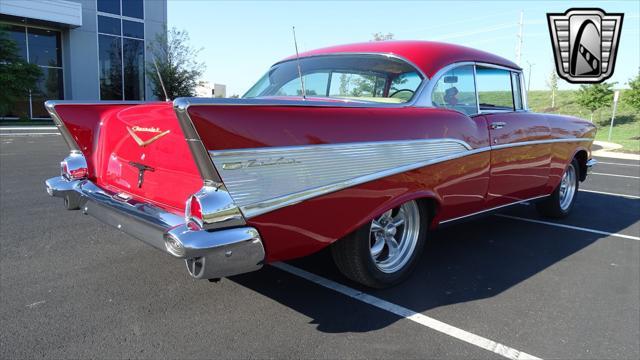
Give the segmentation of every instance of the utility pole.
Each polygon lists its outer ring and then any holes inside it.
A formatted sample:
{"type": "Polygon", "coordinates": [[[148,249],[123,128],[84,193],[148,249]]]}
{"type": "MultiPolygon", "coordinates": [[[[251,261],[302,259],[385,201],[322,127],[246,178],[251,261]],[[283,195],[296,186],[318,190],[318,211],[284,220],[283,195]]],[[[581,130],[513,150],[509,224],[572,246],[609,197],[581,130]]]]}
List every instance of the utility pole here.
{"type": "Polygon", "coordinates": [[[613,107],[611,120],[610,127],[608,135],[608,140],[606,141],[611,141],[612,131],[612,130],[614,123],[615,115],[617,107],[620,91],[615,89],[614,93],[613,102],[613,107]]]}
{"type": "Polygon", "coordinates": [[[528,75],[527,92],[527,96],[530,90],[531,80],[532,68],[535,64],[528,61],[527,61],[529,69],[528,70],[528,75]]]}
{"type": "Polygon", "coordinates": [[[520,15],[519,26],[519,30],[517,35],[516,54],[516,62],[519,66],[521,61],[521,56],[523,44],[523,14],[524,14],[523,10],[521,10],[520,15]]]}

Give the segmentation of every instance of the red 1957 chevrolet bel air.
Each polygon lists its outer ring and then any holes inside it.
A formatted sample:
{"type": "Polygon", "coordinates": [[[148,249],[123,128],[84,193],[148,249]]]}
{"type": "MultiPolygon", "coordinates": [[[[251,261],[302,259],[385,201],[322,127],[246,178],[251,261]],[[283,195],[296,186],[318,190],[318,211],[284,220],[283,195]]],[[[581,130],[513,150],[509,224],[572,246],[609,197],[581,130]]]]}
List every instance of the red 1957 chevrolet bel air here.
{"type": "Polygon", "coordinates": [[[385,41],[338,46],[303,53],[275,64],[241,99],[178,98],[171,103],[100,102],[90,103],[51,101],[45,105],[72,152],[61,164],[61,175],[45,181],[48,194],[63,198],[67,209],[78,209],[171,255],[185,260],[189,273],[197,279],[212,279],[257,270],[267,263],[305,256],[330,246],[338,268],[349,278],[371,287],[387,287],[409,276],[431,231],[435,226],[517,203],[535,200],[539,212],[550,217],[564,217],[573,209],[579,185],[593,164],[590,148],[597,129],[590,123],[573,117],[533,113],[528,110],[522,70],[512,62],[478,50],[441,43],[412,41],[385,41]]]}

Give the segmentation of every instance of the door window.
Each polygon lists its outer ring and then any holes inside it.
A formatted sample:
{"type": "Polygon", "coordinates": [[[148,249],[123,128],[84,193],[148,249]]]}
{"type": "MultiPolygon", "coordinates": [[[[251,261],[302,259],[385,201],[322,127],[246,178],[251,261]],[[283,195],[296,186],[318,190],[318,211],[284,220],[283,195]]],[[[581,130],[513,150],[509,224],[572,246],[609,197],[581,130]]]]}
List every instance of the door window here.
{"type": "Polygon", "coordinates": [[[438,81],[432,92],[432,102],[435,107],[451,109],[470,115],[476,114],[478,111],[474,77],[474,72],[473,65],[464,65],[453,69],[444,74],[438,81]]]}
{"type": "Polygon", "coordinates": [[[478,94],[479,107],[481,112],[501,112],[514,110],[514,97],[512,91],[512,83],[511,72],[507,70],[493,68],[487,67],[477,66],[476,71],[476,79],[478,94]]]}
{"type": "Polygon", "coordinates": [[[512,80],[513,96],[515,108],[517,110],[521,110],[524,108],[523,103],[521,88],[520,74],[515,72],[511,72],[512,80]]]}

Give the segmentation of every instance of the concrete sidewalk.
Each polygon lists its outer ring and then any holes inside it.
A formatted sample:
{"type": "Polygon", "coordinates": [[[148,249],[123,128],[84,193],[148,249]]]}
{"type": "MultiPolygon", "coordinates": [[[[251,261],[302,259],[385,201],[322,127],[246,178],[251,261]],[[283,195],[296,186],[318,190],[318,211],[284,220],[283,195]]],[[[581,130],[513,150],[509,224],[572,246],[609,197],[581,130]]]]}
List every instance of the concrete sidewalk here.
{"type": "Polygon", "coordinates": [[[600,141],[594,141],[594,146],[601,148],[592,152],[592,156],[614,158],[628,160],[636,160],[640,161],[640,154],[635,154],[619,152],[612,151],[622,148],[622,146],[618,144],[608,142],[600,141]]]}

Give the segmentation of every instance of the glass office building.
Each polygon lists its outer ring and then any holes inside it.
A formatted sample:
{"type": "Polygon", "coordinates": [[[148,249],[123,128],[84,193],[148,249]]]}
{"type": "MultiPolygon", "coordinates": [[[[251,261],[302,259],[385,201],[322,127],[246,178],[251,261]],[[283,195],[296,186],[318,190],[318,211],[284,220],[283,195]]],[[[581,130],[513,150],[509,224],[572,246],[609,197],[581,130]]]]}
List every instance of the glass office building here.
{"type": "Polygon", "coordinates": [[[1,120],[32,119],[36,120],[49,119],[42,103],[49,99],[92,100],[153,100],[153,94],[145,75],[146,51],[148,44],[167,28],[167,0],[1,0],[0,4],[0,26],[17,45],[19,55],[28,62],[40,66],[41,76],[35,89],[14,104],[9,111],[0,115],[1,120]]]}

